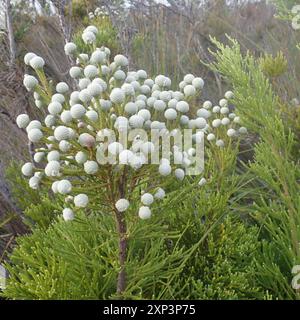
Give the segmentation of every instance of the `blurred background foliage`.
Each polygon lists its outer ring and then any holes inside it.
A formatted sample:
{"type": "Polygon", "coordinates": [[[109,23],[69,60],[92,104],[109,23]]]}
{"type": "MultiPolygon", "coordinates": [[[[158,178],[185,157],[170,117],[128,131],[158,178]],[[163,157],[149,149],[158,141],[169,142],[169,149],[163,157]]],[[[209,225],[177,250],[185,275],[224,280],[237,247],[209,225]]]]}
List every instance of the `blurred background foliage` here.
{"type": "Polygon", "coordinates": [[[127,265],[129,279],[124,298],[143,299],[300,299],[299,293],[291,287],[292,267],[300,262],[300,225],[299,170],[300,130],[299,53],[300,31],[293,30],[291,25],[293,1],[280,0],[239,3],[214,0],[205,2],[199,7],[199,1],[169,0],[170,7],[151,1],[96,1],[75,0],[71,1],[38,1],[19,1],[11,7],[16,54],[14,64],[9,63],[8,31],[4,26],[0,36],[0,136],[10,135],[11,139],[0,139],[0,263],[5,262],[11,276],[4,297],[15,299],[94,299],[115,297],[115,280],[118,270],[113,219],[104,212],[81,213],[72,224],[64,223],[59,216],[63,200],[53,196],[48,190],[32,191],[20,172],[20,161],[30,160],[26,136],[16,125],[14,120],[19,113],[26,112],[37,118],[39,113],[22,85],[23,74],[28,72],[22,63],[25,52],[32,51],[46,58],[46,75],[55,82],[70,81],[67,70],[73,62],[65,58],[63,46],[68,37],[66,30],[71,30],[71,37],[80,50],[86,51],[79,33],[90,23],[98,27],[97,45],[110,47],[112,54],[125,53],[129,58],[131,68],[145,69],[151,76],[162,73],[170,77],[175,87],[185,74],[189,72],[202,77],[207,82],[201,100],[211,99],[215,105],[228,88],[233,88],[235,93],[234,104],[249,131],[247,139],[222,150],[211,150],[211,162],[206,163],[207,185],[199,191],[188,183],[178,191],[175,184],[168,197],[149,222],[138,221],[134,216],[130,222],[129,249],[127,265]],[[97,8],[101,7],[101,14],[91,19],[87,16],[97,8]]]}

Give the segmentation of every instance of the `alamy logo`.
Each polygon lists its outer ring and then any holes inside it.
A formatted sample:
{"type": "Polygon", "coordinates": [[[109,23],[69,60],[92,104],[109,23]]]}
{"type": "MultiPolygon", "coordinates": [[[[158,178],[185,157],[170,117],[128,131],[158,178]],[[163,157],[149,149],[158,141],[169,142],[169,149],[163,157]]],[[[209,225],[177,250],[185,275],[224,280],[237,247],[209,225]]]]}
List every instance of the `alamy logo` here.
{"type": "Polygon", "coordinates": [[[292,269],[292,274],[295,275],[292,280],[292,288],[296,290],[300,290],[300,265],[295,265],[292,269]]]}
{"type": "Polygon", "coordinates": [[[292,9],[293,18],[292,21],[292,28],[295,30],[299,30],[300,28],[300,5],[295,5],[292,9]]]}
{"type": "Polygon", "coordinates": [[[5,268],[0,264],[0,289],[5,289],[6,283],[7,273],[5,268]]]}

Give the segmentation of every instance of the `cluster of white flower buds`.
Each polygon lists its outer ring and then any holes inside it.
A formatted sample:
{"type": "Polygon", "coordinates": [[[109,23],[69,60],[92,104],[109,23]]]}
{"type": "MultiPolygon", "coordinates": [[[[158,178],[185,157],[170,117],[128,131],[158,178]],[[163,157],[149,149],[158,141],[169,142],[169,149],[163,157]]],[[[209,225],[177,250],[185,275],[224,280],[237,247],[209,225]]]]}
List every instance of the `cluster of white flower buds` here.
{"type": "MultiPolygon", "coordinates": [[[[98,29],[91,25],[84,30],[82,37],[85,43],[91,45],[94,51],[90,55],[78,52],[76,44],[68,42],[65,46],[65,53],[77,58],[77,65],[70,67],[69,75],[77,81],[78,90],[71,92],[68,84],[64,82],[57,83],[55,89],[45,82],[46,77],[43,72],[44,60],[32,53],[25,54],[24,61],[37,72],[40,80],[30,75],[24,75],[24,84],[27,89],[34,92],[35,101],[38,108],[45,106],[48,112],[43,124],[37,120],[30,121],[28,114],[18,115],[16,122],[19,127],[26,130],[30,141],[35,144],[34,162],[39,166],[28,163],[24,164],[22,171],[25,176],[30,177],[29,185],[36,190],[43,181],[50,182],[52,191],[65,196],[66,207],[63,211],[64,220],[73,220],[75,208],[83,208],[92,203],[93,191],[90,195],[85,186],[94,183],[101,184],[104,172],[109,182],[120,178],[120,171],[125,169],[134,173],[127,175],[134,180],[136,171],[143,171],[136,177],[150,176],[152,189],[141,195],[138,215],[142,220],[151,217],[151,205],[157,200],[165,198],[165,192],[159,183],[169,177],[173,177],[179,182],[185,179],[187,168],[192,165],[199,134],[206,139],[205,145],[215,148],[223,148],[228,140],[247,132],[246,128],[239,126],[240,118],[231,110],[230,101],[234,94],[229,90],[215,107],[210,101],[200,102],[200,94],[204,85],[203,79],[190,74],[186,75],[176,91],[171,89],[172,84],[170,79],[162,74],[151,79],[144,70],[128,71],[128,60],[125,56],[118,54],[111,61],[109,48],[96,48],[95,43],[98,29]],[[150,171],[147,162],[149,156],[156,152],[154,143],[148,140],[150,133],[154,129],[170,137],[180,129],[189,129],[193,131],[193,146],[186,150],[182,150],[174,143],[169,153],[170,159],[162,158],[156,168],[150,171]],[[134,136],[125,145],[112,139],[112,136],[119,136],[123,129],[134,136]],[[101,161],[108,154],[118,160],[108,164],[101,161]],[[146,137],[135,133],[138,128],[147,133],[146,137]],[[194,108],[201,103],[201,108],[194,108]]],[[[119,212],[123,212],[130,208],[130,202],[124,197],[111,204],[119,212]]],[[[198,186],[204,186],[207,180],[201,176],[198,186]]],[[[125,190],[125,197],[130,197],[131,190],[125,190]]]]}
{"type": "Polygon", "coordinates": [[[88,16],[90,20],[97,18],[95,17],[108,16],[108,13],[105,7],[103,6],[101,7],[97,7],[95,10],[88,13],[88,16]]]}

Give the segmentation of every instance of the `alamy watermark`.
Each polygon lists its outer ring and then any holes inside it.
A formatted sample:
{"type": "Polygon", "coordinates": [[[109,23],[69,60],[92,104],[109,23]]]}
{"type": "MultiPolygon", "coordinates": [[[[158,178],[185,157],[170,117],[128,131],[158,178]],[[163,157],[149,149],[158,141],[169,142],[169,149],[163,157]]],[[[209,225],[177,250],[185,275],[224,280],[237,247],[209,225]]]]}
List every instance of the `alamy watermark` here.
{"type": "Polygon", "coordinates": [[[6,286],[7,272],[5,268],[0,264],[0,290],[4,290],[6,286]]]}
{"type": "Polygon", "coordinates": [[[291,271],[293,275],[295,275],[292,280],[292,288],[296,290],[300,290],[300,265],[295,265],[292,269],[292,271],[291,271]]]}
{"type": "Polygon", "coordinates": [[[292,28],[295,30],[299,30],[300,28],[300,5],[295,5],[292,9],[291,11],[293,15],[292,22],[292,28]]]}
{"type": "Polygon", "coordinates": [[[185,166],[186,175],[200,175],[204,169],[204,133],[200,129],[195,132],[191,129],[175,129],[170,132],[163,129],[151,129],[150,133],[143,129],[138,128],[128,131],[127,127],[120,128],[119,126],[118,130],[104,129],[99,131],[96,138],[99,143],[96,153],[97,162],[102,165],[109,164],[126,164],[132,165],[136,158],[131,150],[139,153],[142,160],[142,164],[147,164],[158,165],[167,160],[171,164],[185,166]]]}

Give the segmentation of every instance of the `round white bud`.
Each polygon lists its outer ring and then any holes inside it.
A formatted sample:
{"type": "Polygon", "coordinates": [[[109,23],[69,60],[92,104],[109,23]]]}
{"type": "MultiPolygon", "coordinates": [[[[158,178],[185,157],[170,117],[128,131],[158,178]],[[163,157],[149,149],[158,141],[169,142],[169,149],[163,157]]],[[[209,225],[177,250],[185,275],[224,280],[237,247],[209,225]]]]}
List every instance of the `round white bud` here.
{"type": "Polygon", "coordinates": [[[121,54],[117,55],[114,58],[114,62],[115,62],[117,66],[125,67],[128,66],[128,59],[123,55],[119,55],[121,54]]]}
{"type": "Polygon", "coordinates": [[[171,109],[167,109],[164,114],[165,118],[168,120],[175,120],[177,117],[177,113],[175,109],[169,108],[171,109]]]}
{"type": "Polygon", "coordinates": [[[75,158],[76,162],[79,164],[83,164],[87,161],[88,157],[87,156],[84,152],[80,151],[76,153],[75,158]]]}
{"type": "Polygon", "coordinates": [[[51,102],[48,106],[48,110],[50,114],[55,115],[61,112],[62,108],[62,105],[58,102],[51,102]]]}
{"type": "Polygon", "coordinates": [[[60,163],[57,161],[51,161],[46,165],[45,170],[45,174],[50,177],[53,176],[58,176],[59,174],[60,167],[60,163]]]}
{"type": "Polygon", "coordinates": [[[59,182],[57,186],[57,189],[60,194],[66,194],[70,193],[72,189],[72,185],[70,181],[65,179],[60,181],[59,182]]]}
{"type": "Polygon", "coordinates": [[[98,162],[93,161],[89,161],[89,160],[84,163],[84,171],[88,174],[93,174],[97,173],[99,167],[97,163],[98,162]]]}
{"type": "Polygon", "coordinates": [[[65,208],[63,211],[63,219],[66,221],[72,221],[74,218],[74,214],[73,210],[69,208],[65,208]]]}
{"type": "Polygon", "coordinates": [[[175,175],[177,179],[182,180],[184,179],[185,175],[185,173],[183,169],[179,168],[178,167],[175,171],[175,175]]]}
{"type": "Polygon", "coordinates": [[[113,103],[118,104],[120,104],[124,102],[125,100],[125,94],[123,90],[119,88],[115,88],[111,91],[110,95],[110,99],[113,103]]]}
{"type": "Polygon", "coordinates": [[[30,52],[28,53],[24,56],[24,63],[27,65],[29,65],[31,59],[37,56],[35,55],[37,54],[30,52]]]}
{"type": "Polygon", "coordinates": [[[143,220],[149,219],[151,216],[151,210],[150,208],[146,206],[143,206],[139,208],[139,213],[138,213],[140,218],[143,220]]]}
{"type": "Polygon", "coordinates": [[[85,115],[86,111],[86,109],[80,104],[76,104],[72,106],[70,110],[71,114],[71,116],[75,119],[80,119],[85,115]]]}
{"type": "Polygon", "coordinates": [[[35,143],[40,141],[43,136],[43,134],[41,130],[36,128],[31,129],[28,133],[28,138],[31,142],[35,143]]]}
{"type": "Polygon", "coordinates": [[[23,128],[23,129],[27,127],[30,121],[30,119],[28,115],[26,114],[21,114],[16,118],[16,122],[19,128],[23,128]]]}
{"type": "Polygon", "coordinates": [[[63,82],[59,82],[56,86],[56,91],[59,93],[63,94],[68,92],[69,88],[70,87],[66,84],[68,83],[63,82]]]}
{"type": "Polygon", "coordinates": [[[77,48],[76,44],[73,43],[73,42],[70,42],[66,43],[64,47],[64,52],[65,50],[66,55],[72,55],[76,53],[77,48]]]}
{"type": "Polygon", "coordinates": [[[178,111],[182,113],[187,113],[189,110],[189,104],[185,101],[179,101],[176,105],[177,112],[178,111]]]}
{"type": "Polygon", "coordinates": [[[200,186],[204,186],[206,184],[207,180],[205,178],[201,178],[198,184],[200,186]]]}
{"type": "Polygon", "coordinates": [[[79,144],[84,147],[89,147],[89,148],[93,146],[94,146],[95,142],[95,138],[91,135],[87,133],[84,133],[80,134],[80,135],[78,139],[79,144]]]}
{"type": "Polygon", "coordinates": [[[76,207],[82,207],[82,208],[86,207],[89,201],[89,199],[87,195],[85,194],[79,194],[74,197],[74,203],[76,207]]]}
{"type": "Polygon", "coordinates": [[[43,68],[45,63],[43,58],[39,57],[40,56],[36,56],[31,59],[30,59],[29,63],[32,68],[35,69],[41,69],[43,68]]]}
{"type": "Polygon", "coordinates": [[[69,128],[68,128],[64,126],[58,126],[54,131],[54,135],[55,139],[59,141],[64,140],[68,140],[70,136],[70,133],[69,128]]]}
{"type": "Polygon", "coordinates": [[[23,175],[27,176],[31,176],[33,175],[33,171],[34,167],[33,167],[32,163],[28,162],[29,163],[25,163],[22,167],[21,170],[23,175]]]}
{"type": "Polygon", "coordinates": [[[129,201],[127,199],[121,198],[123,199],[119,199],[115,204],[116,209],[120,212],[123,212],[127,210],[129,206],[129,201]]]}

